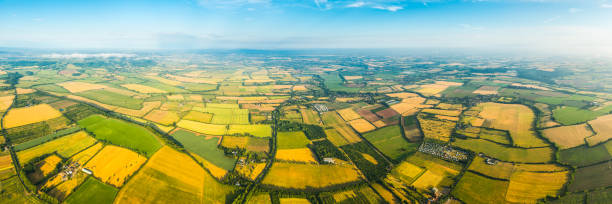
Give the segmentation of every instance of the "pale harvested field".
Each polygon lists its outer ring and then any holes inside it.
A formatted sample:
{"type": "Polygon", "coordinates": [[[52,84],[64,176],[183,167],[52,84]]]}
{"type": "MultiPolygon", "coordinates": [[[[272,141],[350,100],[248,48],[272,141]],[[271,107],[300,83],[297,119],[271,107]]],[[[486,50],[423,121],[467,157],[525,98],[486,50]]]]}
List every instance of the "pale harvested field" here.
{"type": "Polygon", "coordinates": [[[594,134],[589,129],[586,124],[580,124],[576,125],[556,127],[542,130],[542,135],[552,142],[556,144],[560,149],[565,149],[574,147],[579,146],[585,144],[585,138],[586,138],[594,134]]]}
{"type": "Polygon", "coordinates": [[[415,104],[407,103],[400,103],[392,105],[390,107],[397,112],[403,115],[410,115],[415,114],[419,110],[415,104]]]}
{"type": "Polygon", "coordinates": [[[455,122],[459,120],[459,119],[460,118],[451,116],[439,115],[435,115],[435,117],[441,120],[444,120],[455,121],[455,122]]]}
{"type": "Polygon", "coordinates": [[[349,123],[357,132],[362,133],[368,132],[376,129],[376,127],[364,119],[357,119],[349,122],[349,123]]]}
{"type": "Polygon", "coordinates": [[[296,162],[313,163],[317,163],[317,162],[312,151],[308,148],[299,148],[297,149],[281,149],[277,150],[276,157],[277,160],[296,162]]]}
{"type": "Polygon", "coordinates": [[[146,76],[146,78],[153,79],[158,81],[169,85],[176,86],[181,84],[182,83],[177,81],[171,80],[157,76],[146,76]]]}
{"type": "Polygon", "coordinates": [[[343,76],[345,80],[352,80],[361,79],[364,77],[362,76],[343,76]]]}
{"type": "Polygon", "coordinates": [[[292,90],[295,91],[306,91],[309,90],[305,87],[307,86],[301,85],[296,85],[294,86],[293,86],[292,90]]]}
{"type": "Polygon", "coordinates": [[[455,117],[460,115],[461,113],[461,111],[459,110],[453,110],[435,109],[423,109],[422,112],[435,114],[440,115],[453,116],[455,117]]]}
{"type": "Polygon", "coordinates": [[[161,101],[152,101],[150,102],[145,102],[143,103],[143,107],[139,110],[130,109],[121,107],[117,108],[115,111],[116,112],[128,115],[137,117],[141,117],[152,110],[159,107],[161,105],[161,101]]]}
{"type": "Polygon", "coordinates": [[[122,84],[121,86],[131,90],[146,94],[149,93],[166,93],[166,91],[151,87],[139,84],[122,84]]]}
{"type": "Polygon", "coordinates": [[[18,95],[22,94],[26,94],[33,93],[37,90],[32,89],[16,88],[16,92],[18,95]]]}
{"type": "Polygon", "coordinates": [[[596,134],[590,137],[587,137],[586,140],[589,146],[593,146],[602,142],[604,142],[612,138],[612,114],[609,115],[601,116],[597,118],[594,120],[588,122],[591,127],[596,134]]]}
{"type": "Polygon", "coordinates": [[[169,147],[164,146],[155,153],[146,164],[120,191],[115,199],[115,203],[175,203],[177,198],[181,198],[181,202],[188,203],[201,203],[203,198],[205,183],[205,172],[192,158],[169,147]]]}
{"type": "Polygon", "coordinates": [[[4,128],[9,128],[21,126],[34,123],[43,121],[55,118],[62,116],[60,112],[47,104],[34,105],[34,106],[19,108],[11,109],[6,115],[3,121],[4,123],[4,128]]]}
{"type": "Polygon", "coordinates": [[[498,91],[499,87],[493,86],[481,86],[481,87],[471,93],[483,95],[493,95],[498,94],[498,91]]]}
{"type": "Polygon", "coordinates": [[[94,176],[98,178],[103,182],[110,184],[117,187],[121,187],[134,172],[140,168],[140,166],[146,162],[146,157],[128,149],[111,145],[107,145],[86,164],[85,167],[91,170],[94,176]]]}
{"type": "Polygon", "coordinates": [[[107,88],[107,86],[98,84],[94,84],[83,82],[74,82],[70,81],[72,82],[64,82],[57,84],[61,86],[72,93],[76,93],[91,90],[107,88]]]}
{"type": "Polygon", "coordinates": [[[549,146],[542,139],[537,138],[536,134],[532,129],[532,123],[535,118],[535,116],[532,110],[526,106],[517,104],[508,104],[492,103],[484,103],[477,105],[483,109],[478,115],[486,120],[485,125],[491,128],[509,131],[514,145],[516,146],[529,148],[530,147],[538,147],[549,146]]]}
{"type": "Polygon", "coordinates": [[[279,162],[275,162],[270,169],[268,173],[263,180],[261,184],[275,186],[283,188],[298,189],[319,188],[359,181],[361,179],[354,166],[348,165],[327,165],[305,164],[299,164],[279,162]]]}
{"type": "Polygon", "coordinates": [[[14,95],[8,95],[6,96],[1,96],[0,99],[0,111],[4,111],[8,109],[12,104],[15,97],[14,95]]]}
{"type": "Polygon", "coordinates": [[[418,97],[419,95],[414,93],[404,92],[400,93],[395,93],[385,94],[390,97],[400,98],[402,99],[407,98],[418,97]]]}
{"type": "Polygon", "coordinates": [[[351,108],[347,108],[345,109],[339,110],[337,111],[344,120],[348,122],[349,121],[361,118],[361,116],[351,108]]]}
{"type": "Polygon", "coordinates": [[[449,141],[452,132],[455,127],[455,123],[454,122],[434,120],[425,119],[420,117],[417,118],[419,122],[425,138],[438,139],[436,140],[445,141],[449,141]]]}
{"type": "Polygon", "coordinates": [[[433,96],[438,94],[445,90],[449,87],[448,85],[436,84],[429,84],[425,85],[421,85],[420,88],[416,90],[418,92],[426,96],[433,96]]]}
{"type": "Polygon", "coordinates": [[[145,119],[161,124],[166,126],[171,125],[176,122],[180,119],[178,115],[173,111],[153,110],[147,114],[144,118],[145,119]]]}

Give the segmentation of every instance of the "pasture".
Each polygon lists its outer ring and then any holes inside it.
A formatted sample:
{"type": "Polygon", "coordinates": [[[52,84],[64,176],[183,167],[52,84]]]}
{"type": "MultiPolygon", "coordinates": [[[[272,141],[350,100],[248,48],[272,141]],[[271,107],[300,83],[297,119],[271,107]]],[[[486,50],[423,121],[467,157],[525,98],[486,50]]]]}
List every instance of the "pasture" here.
{"type": "Polygon", "coordinates": [[[569,191],[573,192],[577,192],[591,189],[602,188],[608,187],[612,185],[612,162],[609,161],[598,164],[590,166],[580,168],[576,169],[573,175],[573,179],[568,188],[569,191]]]}
{"type": "Polygon", "coordinates": [[[150,159],[142,168],[121,190],[118,194],[115,203],[151,203],[155,202],[162,203],[172,203],[178,198],[187,203],[200,203],[203,197],[206,172],[190,157],[175,150],[169,147],[165,146],[155,153],[150,159]]]}
{"type": "Polygon", "coordinates": [[[226,156],[223,150],[217,148],[219,141],[219,137],[212,137],[200,135],[197,135],[191,132],[183,130],[178,130],[171,134],[178,142],[182,144],[185,149],[198,155],[204,159],[226,170],[230,170],[233,169],[236,159],[226,156]]]}
{"type": "Polygon", "coordinates": [[[309,143],[310,145],[310,141],[302,131],[297,131],[295,132],[278,132],[277,135],[277,148],[280,149],[288,149],[305,148],[309,143]]]}
{"type": "Polygon", "coordinates": [[[548,162],[552,160],[553,150],[547,147],[527,149],[517,148],[508,147],[485,140],[479,139],[457,139],[451,144],[454,146],[473,151],[477,153],[483,153],[488,156],[504,161],[514,162],[535,163],[544,163],[548,162]]]}
{"type": "Polygon", "coordinates": [[[541,131],[543,136],[549,140],[554,143],[561,149],[566,149],[576,147],[585,144],[585,138],[586,138],[594,134],[586,124],[577,124],[579,125],[563,126],[545,129],[541,131]]]}
{"type": "Polygon", "coordinates": [[[584,145],[568,149],[564,149],[558,152],[558,160],[560,163],[567,164],[573,166],[585,166],[612,159],[612,141],[608,141],[608,142],[591,147],[584,145]]]}
{"type": "Polygon", "coordinates": [[[204,134],[211,135],[225,135],[227,131],[227,125],[222,125],[203,123],[194,121],[186,120],[180,120],[176,125],[178,127],[193,131],[204,134]]]}
{"type": "Polygon", "coordinates": [[[26,164],[32,159],[38,157],[42,155],[51,153],[55,152],[64,158],[68,158],[89,146],[93,145],[96,141],[95,139],[89,136],[86,132],[81,131],[65,136],[59,138],[25,150],[17,152],[17,156],[21,164],[26,164]]]}
{"type": "Polygon", "coordinates": [[[11,109],[4,117],[3,122],[3,127],[7,129],[10,128],[26,125],[43,121],[48,120],[62,116],[60,112],[47,104],[38,104],[40,105],[28,106],[30,107],[15,108],[11,109]]]}
{"type": "Polygon", "coordinates": [[[77,122],[79,125],[87,130],[87,131],[92,132],[97,139],[106,141],[119,146],[131,149],[143,154],[148,157],[149,157],[158,150],[161,146],[160,142],[153,133],[143,127],[117,119],[105,117],[101,115],[92,115],[77,122]]]}
{"type": "Polygon", "coordinates": [[[111,204],[115,198],[119,190],[111,186],[105,184],[91,177],[89,177],[66,199],[65,203],[72,204],[90,203],[101,204],[111,204]]]}
{"type": "Polygon", "coordinates": [[[146,161],[145,157],[127,149],[111,145],[106,145],[102,150],[93,157],[90,161],[86,163],[85,167],[92,171],[94,176],[104,182],[120,188],[133,173],[137,171],[146,161]]]}
{"type": "Polygon", "coordinates": [[[451,193],[451,194],[465,203],[485,204],[490,203],[505,203],[506,191],[509,185],[509,181],[503,181],[491,179],[470,172],[466,172],[459,181],[451,193]]]}
{"type": "Polygon", "coordinates": [[[395,161],[399,161],[408,155],[416,151],[418,147],[418,143],[410,143],[402,136],[400,127],[397,125],[389,126],[370,132],[363,134],[364,137],[378,149],[384,154],[390,158],[395,161]]]}
{"type": "Polygon", "coordinates": [[[305,164],[297,164],[291,163],[275,162],[261,183],[265,185],[274,186],[287,189],[300,190],[311,188],[322,188],[331,186],[356,182],[361,180],[359,173],[355,170],[353,166],[347,165],[327,165],[305,164]]]}
{"type": "Polygon", "coordinates": [[[485,119],[485,126],[491,128],[509,131],[514,145],[520,147],[530,148],[531,147],[538,147],[549,146],[542,139],[537,138],[536,134],[532,129],[532,123],[535,118],[533,111],[528,107],[523,105],[515,104],[485,103],[482,103],[477,106],[482,109],[479,114],[479,116],[485,119]]]}

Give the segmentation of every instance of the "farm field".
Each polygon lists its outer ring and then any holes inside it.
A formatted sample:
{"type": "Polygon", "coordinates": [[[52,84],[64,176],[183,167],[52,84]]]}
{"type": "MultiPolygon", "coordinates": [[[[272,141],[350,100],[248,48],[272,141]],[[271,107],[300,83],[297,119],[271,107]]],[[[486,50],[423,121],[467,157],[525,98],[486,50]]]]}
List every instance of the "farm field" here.
{"type": "Polygon", "coordinates": [[[505,203],[506,191],[510,182],[491,179],[470,172],[466,172],[459,181],[457,185],[454,189],[451,194],[460,200],[466,203],[505,203]]]}
{"type": "Polygon", "coordinates": [[[85,182],[78,187],[66,200],[65,203],[75,204],[84,203],[109,204],[113,203],[113,201],[119,190],[111,186],[105,184],[91,177],[89,177],[85,182]]]}
{"type": "Polygon", "coordinates": [[[155,88],[139,84],[123,84],[121,86],[131,90],[146,94],[151,93],[164,93],[167,92],[156,88],[155,88]]]}
{"type": "Polygon", "coordinates": [[[300,112],[302,116],[304,123],[307,124],[319,125],[321,122],[321,120],[317,112],[313,110],[309,109],[300,109],[300,112]]]}
{"type": "Polygon", "coordinates": [[[478,115],[485,119],[486,126],[490,128],[505,130],[508,130],[515,146],[528,148],[533,147],[542,147],[548,145],[543,141],[536,137],[536,133],[532,130],[531,125],[535,118],[533,111],[526,106],[522,105],[493,103],[484,103],[477,106],[482,109],[478,115]]]}
{"type": "Polygon", "coordinates": [[[326,165],[304,164],[295,164],[291,163],[275,162],[262,182],[262,184],[267,185],[276,186],[282,188],[299,190],[297,189],[316,188],[323,188],[335,185],[346,184],[358,181],[360,180],[359,175],[352,166],[344,165],[326,165]]]}
{"type": "Polygon", "coordinates": [[[104,144],[100,142],[97,143],[80,152],[73,156],[69,159],[72,162],[77,162],[80,164],[84,164],[88,161],[103,148],[104,144]]]}
{"type": "Polygon", "coordinates": [[[137,171],[140,167],[140,166],[146,162],[146,157],[145,157],[127,149],[111,145],[106,145],[105,147],[86,163],[85,168],[87,168],[93,172],[94,177],[98,178],[103,182],[107,183],[116,187],[121,187],[133,173],[137,171]]]}
{"type": "Polygon", "coordinates": [[[196,111],[191,111],[181,119],[187,120],[205,123],[210,123],[212,119],[213,115],[214,114],[208,113],[204,113],[196,111]]]}
{"type": "Polygon", "coordinates": [[[312,151],[308,148],[296,148],[292,149],[281,149],[277,150],[276,156],[275,159],[277,160],[293,162],[312,163],[317,163],[317,161],[312,151]]]}
{"type": "Polygon", "coordinates": [[[558,159],[560,163],[569,165],[574,166],[585,166],[605,161],[612,159],[612,141],[608,141],[608,142],[594,146],[595,147],[588,147],[585,145],[559,151],[558,159]]]}
{"type": "Polygon", "coordinates": [[[227,125],[220,125],[204,123],[194,121],[186,120],[180,120],[176,125],[178,127],[193,131],[204,134],[213,135],[225,135],[227,131],[227,125]]]}
{"type": "Polygon", "coordinates": [[[564,149],[576,147],[585,144],[585,138],[589,137],[593,135],[593,133],[590,129],[586,124],[578,124],[580,125],[564,126],[551,128],[542,130],[542,135],[549,140],[557,145],[559,148],[564,149]]]}
{"type": "Polygon", "coordinates": [[[160,142],[153,133],[143,127],[117,119],[105,117],[101,115],[93,115],[79,121],[78,122],[79,125],[87,130],[87,131],[92,132],[97,139],[104,140],[116,145],[137,151],[149,157],[158,150],[161,146],[160,142]]]}
{"type": "Polygon", "coordinates": [[[392,159],[396,161],[400,161],[404,157],[411,153],[415,152],[419,144],[415,143],[410,143],[402,136],[401,131],[399,126],[395,125],[393,126],[389,126],[370,132],[363,134],[364,137],[378,149],[386,155],[392,159]]]}
{"type": "Polygon", "coordinates": [[[3,122],[3,128],[9,128],[16,127],[48,120],[63,116],[60,112],[47,104],[41,104],[33,106],[20,108],[11,109],[4,117],[3,122]]]}
{"type": "Polygon", "coordinates": [[[251,135],[257,137],[271,137],[272,135],[272,131],[270,125],[259,124],[245,125],[232,125],[234,124],[230,125],[227,131],[228,136],[229,135],[239,134],[244,135],[246,134],[251,135]]]}
{"type": "Polygon", "coordinates": [[[612,163],[609,161],[598,164],[586,167],[578,168],[573,175],[573,182],[569,185],[568,190],[572,192],[578,192],[590,189],[595,189],[605,187],[609,187],[612,183],[612,169],[611,167],[612,163]]]}
{"type": "Polygon", "coordinates": [[[198,155],[204,159],[226,170],[230,170],[233,169],[236,160],[225,155],[224,151],[216,147],[219,142],[219,137],[213,137],[200,135],[196,135],[195,133],[183,130],[178,130],[170,135],[174,138],[185,147],[185,149],[198,155]]]}
{"type": "Polygon", "coordinates": [[[143,100],[133,97],[113,92],[103,89],[96,89],[94,90],[90,90],[76,93],[75,95],[98,102],[103,104],[137,110],[141,109],[143,106],[143,100]]]}
{"type": "Polygon", "coordinates": [[[146,119],[166,126],[171,125],[176,122],[180,119],[178,115],[174,112],[171,111],[153,110],[147,114],[144,118],[146,119]]]}
{"type": "Polygon", "coordinates": [[[473,151],[477,153],[483,153],[488,156],[504,161],[514,162],[535,163],[543,163],[548,162],[552,160],[553,150],[547,147],[527,149],[507,147],[505,146],[488,141],[480,139],[458,139],[452,143],[455,146],[473,151]]]}
{"type": "Polygon", "coordinates": [[[441,120],[424,119],[423,115],[419,114],[418,119],[421,129],[425,138],[435,139],[442,141],[449,141],[452,132],[456,124],[452,122],[441,120]]]}
{"type": "Polygon", "coordinates": [[[364,119],[354,119],[356,120],[349,121],[349,125],[354,128],[357,132],[362,133],[368,132],[376,129],[376,127],[374,126],[366,120],[364,119]]]}
{"type": "Polygon", "coordinates": [[[222,140],[220,145],[227,148],[236,148],[245,149],[249,151],[258,152],[267,152],[269,149],[269,139],[251,137],[245,136],[223,136],[222,140]]]}
{"type": "Polygon", "coordinates": [[[97,141],[86,133],[87,132],[80,131],[48,142],[25,150],[17,152],[17,156],[19,161],[22,165],[28,163],[32,159],[41,156],[45,154],[49,154],[55,152],[61,156],[67,158],[92,145],[97,141]]]}
{"type": "Polygon", "coordinates": [[[517,202],[521,203],[534,202],[547,196],[557,196],[569,178],[569,174],[566,170],[565,172],[542,173],[536,172],[516,172],[512,174],[506,195],[506,200],[512,202],[517,202]]]}
{"type": "Polygon", "coordinates": [[[294,132],[278,132],[277,135],[277,145],[278,149],[288,149],[303,148],[310,144],[310,141],[302,131],[298,131],[294,132]]]}
{"type": "Polygon", "coordinates": [[[327,112],[322,115],[322,119],[325,125],[328,126],[332,127],[350,143],[354,143],[362,141],[361,140],[361,138],[347,125],[344,122],[340,117],[339,115],[333,112],[327,112]]]}
{"type": "Polygon", "coordinates": [[[586,138],[586,141],[589,146],[593,146],[606,141],[612,138],[612,114],[608,115],[607,115],[599,117],[594,120],[588,122],[588,123],[595,133],[595,135],[586,138]]]}

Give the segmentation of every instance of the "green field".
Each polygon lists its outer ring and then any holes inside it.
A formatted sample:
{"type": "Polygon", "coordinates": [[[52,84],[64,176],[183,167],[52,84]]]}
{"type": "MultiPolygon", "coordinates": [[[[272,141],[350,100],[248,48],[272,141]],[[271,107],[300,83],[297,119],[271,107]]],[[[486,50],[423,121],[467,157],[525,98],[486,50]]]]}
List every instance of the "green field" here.
{"type": "Polygon", "coordinates": [[[258,137],[271,137],[272,135],[272,130],[270,126],[271,125],[258,124],[254,124],[252,125],[229,125],[229,128],[227,132],[227,135],[231,135],[238,134],[243,135],[246,133],[253,136],[258,137]]]}
{"type": "Polygon", "coordinates": [[[72,204],[70,203],[79,204],[83,203],[106,204],[114,203],[113,202],[119,190],[109,185],[103,183],[92,177],[90,177],[84,182],[66,199],[65,203],[72,204]]]}
{"type": "Polygon", "coordinates": [[[141,109],[142,107],[143,99],[139,99],[129,96],[120,94],[113,92],[107,91],[103,89],[97,89],[95,90],[90,90],[76,93],[76,95],[80,96],[106,104],[111,105],[132,109],[141,109]]]}
{"type": "Polygon", "coordinates": [[[491,179],[469,172],[466,172],[457,184],[453,190],[451,194],[465,203],[505,203],[505,196],[509,183],[508,181],[503,181],[491,179]]]}
{"type": "Polygon", "coordinates": [[[213,124],[249,124],[249,109],[243,109],[237,108],[238,104],[214,104],[208,103],[205,108],[195,108],[193,110],[208,113],[212,113],[213,115],[211,122],[213,124]]]}
{"type": "Polygon", "coordinates": [[[16,175],[11,177],[4,180],[0,181],[0,203],[9,203],[13,204],[22,203],[46,203],[41,201],[30,195],[26,194],[25,190],[19,179],[16,175]]]}
{"type": "Polygon", "coordinates": [[[608,142],[591,147],[584,145],[568,149],[564,149],[559,151],[558,156],[558,161],[561,163],[570,165],[575,166],[584,166],[608,160],[612,159],[612,141],[608,141],[608,142]]]}
{"type": "Polygon", "coordinates": [[[47,84],[43,85],[40,85],[32,87],[35,88],[35,89],[47,92],[65,93],[70,93],[69,91],[60,86],[53,84],[47,84]]]}
{"type": "Polygon", "coordinates": [[[277,135],[277,148],[280,149],[292,149],[308,147],[306,146],[311,143],[310,142],[303,132],[299,131],[295,132],[278,132],[277,135]]]}
{"type": "Polygon", "coordinates": [[[456,139],[452,144],[458,147],[469,150],[479,153],[480,152],[497,159],[504,161],[514,162],[537,163],[543,163],[551,161],[553,158],[553,150],[547,147],[541,148],[534,148],[528,149],[507,147],[502,145],[485,140],[479,139],[456,139]]]}
{"type": "Polygon", "coordinates": [[[79,121],[78,124],[89,132],[93,133],[96,138],[113,144],[131,149],[150,157],[154,153],[161,147],[161,143],[158,140],[155,135],[143,127],[117,119],[111,118],[107,118],[101,115],[93,115],[79,121]]]}
{"type": "Polygon", "coordinates": [[[171,93],[182,93],[187,92],[186,90],[173,86],[156,81],[146,81],[148,82],[140,83],[140,84],[151,87],[155,88],[171,93]]]}
{"type": "Polygon", "coordinates": [[[596,118],[599,116],[609,113],[612,106],[607,107],[598,111],[594,111],[573,107],[567,106],[553,110],[553,116],[555,120],[565,125],[571,125],[585,122],[596,118]]]}
{"type": "Polygon", "coordinates": [[[611,161],[591,166],[576,169],[576,170],[573,176],[574,178],[573,182],[569,186],[569,191],[575,192],[592,189],[604,187],[612,186],[612,163],[611,161]]]}
{"type": "Polygon", "coordinates": [[[419,145],[418,143],[410,143],[402,136],[400,128],[398,125],[393,125],[382,128],[363,134],[364,137],[385,155],[397,162],[404,158],[406,156],[410,154],[415,152],[419,145]]]}
{"type": "Polygon", "coordinates": [[[198,155],[210,162],[224,169],[229,170],[233,169],[236,159],[225,156],[224,151],[216,147],[219,141],[219,137],[211,137],[207,139],[205,136],[199,136],[191,132],[183,130],[176,130],[172,135],[177,141],[183,145],[185,149],[198,155]]]}

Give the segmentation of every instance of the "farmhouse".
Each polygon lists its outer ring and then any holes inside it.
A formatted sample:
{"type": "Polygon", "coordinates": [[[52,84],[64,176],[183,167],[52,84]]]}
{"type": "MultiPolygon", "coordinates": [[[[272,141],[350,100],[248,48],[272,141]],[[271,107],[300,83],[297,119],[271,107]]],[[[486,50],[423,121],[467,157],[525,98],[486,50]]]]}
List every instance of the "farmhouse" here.
{"type": "Polygon", "coordinates": [[[323,158],[323,161],[326,163],[335,164],[335,160],[332,158],[323,158]]]}

